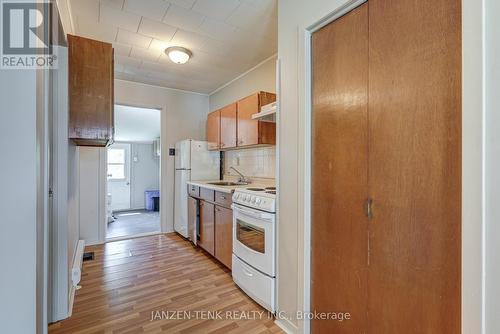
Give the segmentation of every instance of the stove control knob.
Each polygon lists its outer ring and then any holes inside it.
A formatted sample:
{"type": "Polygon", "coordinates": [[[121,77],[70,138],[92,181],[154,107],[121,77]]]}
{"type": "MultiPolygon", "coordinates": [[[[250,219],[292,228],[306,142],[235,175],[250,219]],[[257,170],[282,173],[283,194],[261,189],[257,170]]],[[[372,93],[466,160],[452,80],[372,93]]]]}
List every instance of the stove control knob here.
{"type": "Polygon", "coordinates": [[[255,201],[255,203],[259,205],[261,203],[261,199],[259,198],[258,197],[255,201]]]}
{"type": "Polygon", "coordinates": [[[250,198],[249,197],[248,195],[244,195],[243,200],[246,201],[250,198]]]}
{"type": "Polygon", "coordinates": [[[234,199],[238,199],[239,198],[239,194],[237,193],[235,194],[234,195],[234,199]]]}
{"type": "Polygon", "coordinates": [[[255,196],[251,196],[251,202],[254,203],[256,202],[256,197],[255,196]]]}

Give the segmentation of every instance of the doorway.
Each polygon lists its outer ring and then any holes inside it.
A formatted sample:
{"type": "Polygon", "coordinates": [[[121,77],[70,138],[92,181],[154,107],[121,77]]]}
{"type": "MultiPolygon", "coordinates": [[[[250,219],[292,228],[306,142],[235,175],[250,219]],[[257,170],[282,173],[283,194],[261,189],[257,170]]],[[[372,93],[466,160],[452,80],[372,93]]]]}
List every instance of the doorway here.
{"type": "Polygon", "coordinates": [[[122,105],[115,105],[115,142],[107,148],[107,196],[106,200],[107,216],[106,241],[109,241],[158,233],[160,232],[160,137],[160,110],[156,109],[134,107],[122,105]]]}

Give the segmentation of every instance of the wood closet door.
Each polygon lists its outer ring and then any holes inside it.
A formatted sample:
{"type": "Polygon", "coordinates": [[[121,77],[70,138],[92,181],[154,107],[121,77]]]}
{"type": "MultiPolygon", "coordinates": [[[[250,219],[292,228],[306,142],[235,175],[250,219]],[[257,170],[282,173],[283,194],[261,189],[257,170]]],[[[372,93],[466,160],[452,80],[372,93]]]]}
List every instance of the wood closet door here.
{"type": "Polygon", "coordinates": [[[368,142],[367,135],[368,29],[367,4],[359,7],[315,33],[312,38],[313,72],[312,162],[312,252],[311,309],[320,312],[350,312],[352,319],[340,322],[333,320],[314,320],[311,325],[313,333],[367,333],[366,303],[367,299],[367,219],[364,214],[363,207],[367,197],[367,156],[368,142]]]}
{"type": "Polygon", "coordinates": [[[397,334],[424,333],[431,334],[459,333],[461,325],[461,85],[461,0],[369,0],[369,191],[373,201],[373,219],[369,222],[370,233],[369,298],[368,308],[370,333],[397,334]]]}

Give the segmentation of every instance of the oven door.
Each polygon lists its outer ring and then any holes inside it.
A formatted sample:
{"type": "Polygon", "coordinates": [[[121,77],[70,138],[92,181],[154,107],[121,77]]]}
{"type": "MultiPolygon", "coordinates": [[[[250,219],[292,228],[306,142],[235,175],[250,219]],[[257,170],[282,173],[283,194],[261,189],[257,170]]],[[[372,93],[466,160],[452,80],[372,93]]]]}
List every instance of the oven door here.
{"type": "Polygon", "coordinates": [[[275,277],[275,214],[268,213],[235,204],[233,204],[233,253],[242,260],[251,266],[269,276],[275,277]]]}

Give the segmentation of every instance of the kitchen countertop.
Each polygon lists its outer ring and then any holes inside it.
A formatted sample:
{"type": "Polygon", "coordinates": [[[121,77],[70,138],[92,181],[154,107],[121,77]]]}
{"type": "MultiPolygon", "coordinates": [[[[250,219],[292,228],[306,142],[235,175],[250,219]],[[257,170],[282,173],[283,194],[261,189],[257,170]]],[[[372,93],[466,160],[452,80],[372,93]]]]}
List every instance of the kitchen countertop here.
{"type": "Polygon", "coordinates": [[[196,186],[221,192],[229,193],[233,193],[235,189],[243,189],[251,187],[262,188],[275,186],[275,180],[271,179],[267,180],[252,180],[250,184],[246,185],[233,185],[229,186],[213,185],[208,183],[215,182],[219,182],[222,180],[195,181],[188,181],[187,184],[196,186]]]}

